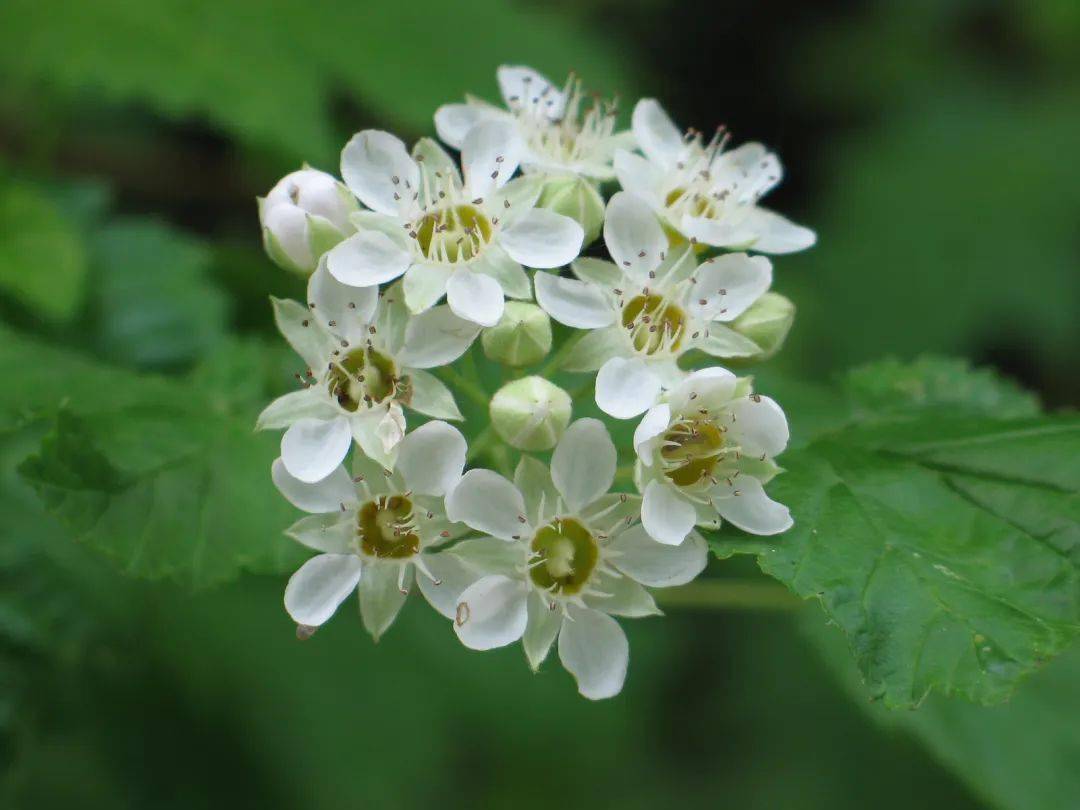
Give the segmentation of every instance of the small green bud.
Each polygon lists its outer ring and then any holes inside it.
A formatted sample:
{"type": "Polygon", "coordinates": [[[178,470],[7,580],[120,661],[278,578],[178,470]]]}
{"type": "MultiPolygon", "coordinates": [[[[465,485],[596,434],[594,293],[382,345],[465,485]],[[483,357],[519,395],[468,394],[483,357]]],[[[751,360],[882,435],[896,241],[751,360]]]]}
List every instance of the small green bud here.
{"type": "Polygon", "coordinates": [[[774,356],[781,348],[791,328],[795,315],[795,306],[787,297],[774,292],[766,292],[747,310],[730,324],[731,328],[755,342],[761,349],[761,353],[745,358],[738,358],[742,362],[761,362],[774,356]]]}
{"type": "Polygon", "coordinates": [[[349,191],[329,174],[306,167],[288,175],[276,184],[266,197],[257,199],[265,249],[272,260],[284,269],[303,275],[313,272],[323,254],[355,230],[349,220],[349,215],[360,209],[357,201],[349,191]]]}
{"type": "Polygon", "coordinates": [[[507,301],[502,319],[495,326],[483,330],[481,341],[485,355],[491,360],[513,367],[521,367],[537,363],[548,354],[552,345],[552,330],[550,318],[541,308],[532,303],[507,301]]]}
{"type": "Polygon", "coordinates": [[[572,408],[571,399],[563,389],[538,376],[530,376],[505,384],[494,396],[490,404],[490,415],[496,433],[505,441],[517,449],[529,451],[540,451],[553,448],[561,437],[569,424],[572,408]]]}
{"type": "Polygon", "coordinates": [[[591,243],[600,235],[604,219],[605,204],[596,187],[583,177],[556,177],[546,182],[537,203],[538,207],[546,208],[575,220],[581,225],[585,233],[583,246],[591,243]]]}

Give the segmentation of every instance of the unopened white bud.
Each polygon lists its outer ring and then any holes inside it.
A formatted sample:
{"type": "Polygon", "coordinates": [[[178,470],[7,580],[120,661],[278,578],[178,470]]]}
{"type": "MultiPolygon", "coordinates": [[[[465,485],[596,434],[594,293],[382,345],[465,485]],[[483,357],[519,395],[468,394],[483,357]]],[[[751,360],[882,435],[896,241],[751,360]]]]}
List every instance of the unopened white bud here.
{"type": "Polygon", "coordinates": [[[792,326],[795,315],[795,304],[784,296],[771,291],[765,293],[748,309],[730,324],[731,328],[752,340],[761,348],[761,352],[741,359],[733,364],[754,363],[769,359],[780,350],[792,326]]]}
{"type": "Polygon", "coordinates": [[[358,203],[346,187],[330,175],[318,170],[306,168],[286,175],[265,197],[258,200],[265,247],[269,255],[280,267],[306,276],[313,272],[323,254],[355,230],[349,220],[349,215],[359,209],[358,203]]]}
{"type": "Polygon", "coordinates": [[[537,205],[573,219],[581,225],[585,233],[583,245],[588,245],[598,237],[604,224],[605,204],[597,189],[590,181],[578,176],[554,178],[546,182],[537,205]]]}
{"type": "Polygon", "coordinates": [[[494,396],[490,404],[490,413],[493,426],[500,437],[515,448],[528,451],[540,451],[550,449],[556,445],[569,424],[572,408],[571,399],[563,389],[538,376],[530,376],[505,384],[494,396]]]}
{"type": "Polygon", "coordinates": [[[481,341],[485,355],[491,360],[513,367],[527,366],[538,362],[549,353],[552,343],[552,330],[550,318],[544,310],[530,302],[508,301],[505,306],[504,313],[498,324],[483,331],[481,341]]]}

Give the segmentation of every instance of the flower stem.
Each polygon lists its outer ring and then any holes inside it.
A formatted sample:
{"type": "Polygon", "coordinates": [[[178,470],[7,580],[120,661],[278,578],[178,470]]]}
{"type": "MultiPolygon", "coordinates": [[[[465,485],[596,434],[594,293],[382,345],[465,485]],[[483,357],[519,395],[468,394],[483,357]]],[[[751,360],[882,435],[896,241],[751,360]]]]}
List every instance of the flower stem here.
{"type": "Polygon", "coordinates": [[[549,379],[559,370],[576,348],[581,339],[579,336],[572,336],[563,342],[557,351],[552,355],[548,361],[536,374],[542,378],[549,379]]]}
{"type": "Polygon", "coordinates": [[[486,410],[490,400],[489,396],[480,385],[467,378],[456,370],[449,366],[445,366],[435,370],[436,375],[443,379],[443,381],[464,393],[469,398],[486,410]]]}
{"type": "Polygon", "coordinates": [[[804,602],[782,585],[764,581],[729,579],[703,579],[676,588],[653,591],[657,602],[664,608],[713,610],[789,610],[800,606],[804,602]]]}

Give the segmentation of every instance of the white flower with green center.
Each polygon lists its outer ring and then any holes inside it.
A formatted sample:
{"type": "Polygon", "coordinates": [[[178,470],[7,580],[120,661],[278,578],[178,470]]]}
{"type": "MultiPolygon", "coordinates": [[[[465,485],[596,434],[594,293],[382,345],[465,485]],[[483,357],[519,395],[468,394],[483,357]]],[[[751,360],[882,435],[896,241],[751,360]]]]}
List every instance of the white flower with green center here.
{"type": "Polygon", "coordinates": [[[521,161],[524,172],[554,175],[576,175],[598,183],[610,180],[615,176],[612,163],[617,148],[634,148],[632,133],[615,131],[617,109],[615,103],[594,99],[588,102],[579,80],[571,76],[561,90],[536,71],[524,66],[501,66],[497,71],[497,79],[506,108],[497,107],[474,97],[468,97],[465,103],[445,104],[435,112],[435,125],[440,138],[454,148],[462,149],[471,130],[479,124],[493,120],[512,122],[524,145],[521,161]]]}
{"type": "Polygon", "coordinates": [[[758,143],[749,143],[725,152],[726,138],[720,132],[706,143],[700,133],[681,134],[661,106],[654,99],[643,99],[636,104],[631,121],[634,134],[645,158],[621,149],[614,158],[615,171],[622,187],[643,197],[667,224],[673,243],[689,241],[730,249],[747,249],[774,254],[794,253],[814,245],[816,234],[757,204],[761,198],[779,183],[783,173],[778,158],[758,143]]]}
{"type": "Polygon", "coordinates": [[[424,312],[444,295],[456,315],[484,326],[494,326],[502,316],[505,297],[530,299],[532,286],[522,267],[551,268],[565,265],[579,254],[584,236],[581,226],[570,218],[535,206],[540,186],[526,178],[510,181],[520,162],[521,142],[510,123],[490,121],[474,128],[462,144],[463,177],[450,157],[433,140],[422,139],[411,157],[400,139],[387,133],[368,129],[355,135],[342,151],[342,175],[347,185],[370,210],[353,216],[358,232],[327,253],[329,272],[342,283],[358,287],[374,286],[404,276],[405,301],[413,312],[424,312]]]}
{"type": "Polygon", "coordinates": [[[774,400],[751,392],[749,380],[740,380],[724,368],[714,367],[693,372],[644,415],[634,433],[634,445],[638,458],[634,473],[643,496],[641,519],[645,530],[660,543],[676,545],[683,542],[696,524],[717,528],[721,517],[742,530],[759,535],[774,535],[785,531],[793,525],[789,509],[766,496],[763,486],[780,471],[772,460],[786,448],[789,432],[785,415],[774,400]]]}
{"type": "Polygon", "coordinates": [[[273,300],[277,326],[307,366],[298,376],[302,387],[271,402],[258,418],[257,429],[287,429],[281,440],[282,462],[291,475],[304,482],[315,482],[329,475],[342,461],[354,439],[366,455],[391,469],[406,428],[403,406],[436,418],[461,419],[453,394],[426,369],[448,364],[464,353],[478,334],[479,327],[454,315],[446,306],[438,306],[416,316],[409,313],[398,284],[380,294],[376,287],[348,287],[335,280],[325,268],[325,258],[308,282],[308,307],[293,301],[273,300]]]}
{"type": "Polygon", "coordinates": [[[664,587],[688,583],[706,566],[706,545],[695,532],[676,548],[655,543],[637,522],[638,498],[609,493],[616,470],[616,450],[604,425],[596,419],[580,419],[570,426],[554,451],[550,468],[526,456],[518,466],[514,483],[487,469],[468,471],[445,499],[449,518],[507,543],[512,554],[501,570],[491,571],[461,592],[453,624],[464,645],[479,650],[501,647],[521,639],[530,665],[538,669],[557,637],[560,661],[577,680],[580,693],[591,699],[609,698],[621,691],[628,665],[628,642],[613,616],[638,617],[658,613],[651,596],[643,586],[664,587]]]}
{"type": "Polygon", "coordinates": [[[264,197],[257,200],[265,247],[271,258],[285,269],[306,275],[315,270],[320,256],[356,230],[348,218],[359,209],[354,197],[338,180],[324,172],[306,167],[287,175],[264,197]]]}
{"type": "Polygon", "coordinates": [[[637,416],[655,404],[662,390],[677,384],[685,375],[676,364],[680,356],[693,348],[723,358],[747,357],[761,352],[759,345],[728,326],[769,290],[773,269],[768,258],[740,253],[711,258],[698,266],[694,251],[685,246],[672,249],[654,213],[640,197],[620,191],[609,201],[604,228],[605,241],[614,263],[581,258],[571,266],[580,279],[563,278],[549,273],[535,274],[536,301],[553,319],[571,327],[590,330],[564,368],[576,371],[597,370],[596,401],[601,410],[621,420],[637,416]]]}
{"type": "Polygon", "coordinates": [[[284,599],[286,609],[305,635],[328,620],[343,600],[357,589],[363,623],[376,640],[393,623],[415,580],[422,594],[443,616],[454,619],[460,594],[476,575],[455,556],[438,552],[438,547],[462,535],[468,528],[447,520],[443,497],[460,479],[466,456],[466,443],[459,431],[442,421],[432,421],[414,431],[402,441],[396,470],[392,472],[357,454],[354,458],[354,474],[351,478],[341,465],[321,481],[309,484],[291,475],[280,458],[273,463],[272,477],[279,490],[294,505],[309,514],[286,531],[294,540],[320,553],[306,562],[289,580],[284,599]]]}

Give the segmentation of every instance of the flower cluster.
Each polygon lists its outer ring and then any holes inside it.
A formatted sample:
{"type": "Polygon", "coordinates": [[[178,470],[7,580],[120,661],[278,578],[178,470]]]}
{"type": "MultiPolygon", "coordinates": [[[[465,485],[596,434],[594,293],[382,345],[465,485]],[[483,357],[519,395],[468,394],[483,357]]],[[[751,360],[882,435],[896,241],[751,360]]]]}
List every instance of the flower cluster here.
{"type": "Polygon", "coordinates": [[[723,520],[754,535],[778,534],[791,526],[789,511],[764,492],[789,437],[781,407],[727,369],[767,359],[781,347],[795,310],[772,286],[772,255],[812,246],[814,234],[758,204],[782,177],[778,158],[754,142],[729,150],[727,134],[681,133],[654,99],[637,102],[629,131],[618,131],[616,105],[586,96],[573,77],[561,89],[526,67],[501,67],[497,74],[505,107],[471,98],[439,108],[433,119],[440,139],[461,154],[458,162],[433,139],[423,138],[411,148],[386,131],[356,133],[341,153],[341,180],[307,167],[286,176],[259,204],[265,248],[275,263],[308,277],[307,302],[273,300],[276,325],[304,363],[298,389],[273,401],[259,417],[259,429],[285,429],[271,475],[282,495],[307,515],[287,530],[294,540],[318,552],[290,578],[284,602],[302,637],[312,634],[355,590],[364,627],[377,639],[390,626],[414,585],[470,649],[484,650],[521,641],[529,664],[538,669],[557,639],[559,658],[588,699],[611,697],[621,690],[628,667],[628,642],[616,618],[659,614],[650,590],[688,583],[705,568],[707,553],[699,528],[717,529],[723,520]],[[469,380],[452,366],[478,338],[490,363],[514,369],[513,379],[489,396],[477,377],[469,383],[490,420],[472,444],[449,421],[462,420],[454,392],[469,380]],[[631,446],[617,448],[602,418],[571,418],[576,398],[551,381],[554,373],[590,375],[598,415],[637,422],[631,446]],[[552,319],[564,339],[538,375],[517,371],[545,360],[554,343],[552,319]],[[488,455],[503,472],[467,465],[488,455]]]}

